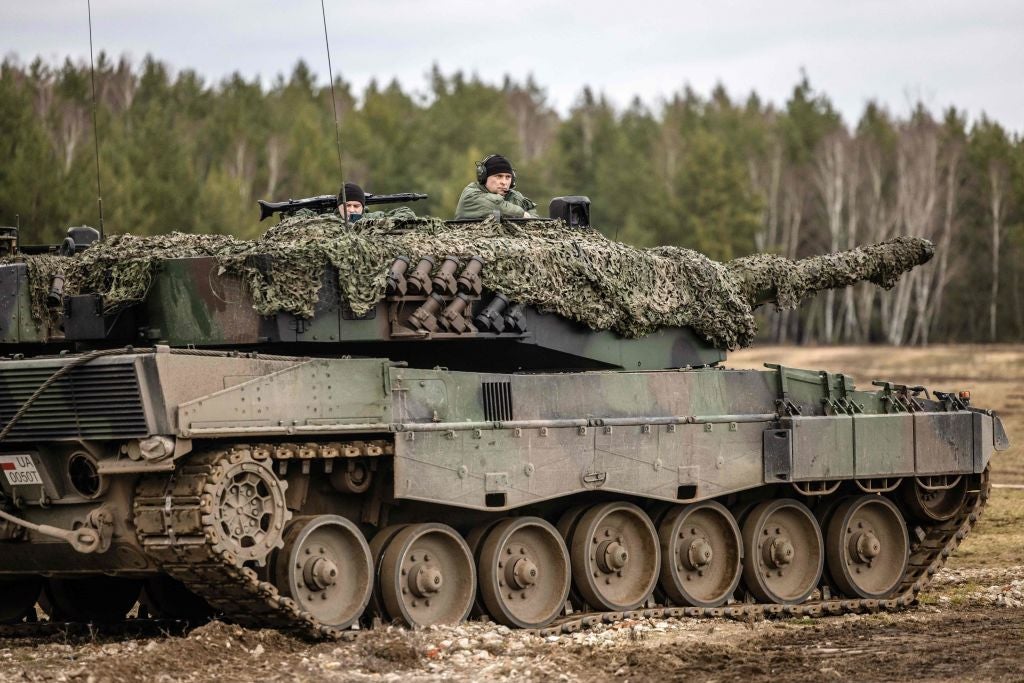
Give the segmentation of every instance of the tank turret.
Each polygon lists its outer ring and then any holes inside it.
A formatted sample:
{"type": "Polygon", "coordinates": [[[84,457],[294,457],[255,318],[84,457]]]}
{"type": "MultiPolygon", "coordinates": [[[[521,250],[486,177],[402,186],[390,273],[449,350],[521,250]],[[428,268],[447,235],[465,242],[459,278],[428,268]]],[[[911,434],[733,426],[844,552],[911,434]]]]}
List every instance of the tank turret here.
{"type": "Polygon", "coordinates": [[[88,349],[120,344],[245,348],[277,353],[383,356],[418,366],[500,371],[608,369],[656,369],[709,366],[721,362],[727,349],[751,343],[755,331],[752,309],[767,302],[790,308],[817,291],[868,281],[891,287],[899,275],[931,258],[928,241],[905,238],[795,262],[773,255],[755,255],[720,264],[686,249],[638,250],[607,239],[594,231],[568,231],[557,222],[443,223],[426,220],[344,226],[333,217],[304,215],[287,220],[253,243],[209,236],[176,235],[151,238],[115,237],[60,269],[56,276],[65,290],[62,325],[65,341],[88,349]]]}

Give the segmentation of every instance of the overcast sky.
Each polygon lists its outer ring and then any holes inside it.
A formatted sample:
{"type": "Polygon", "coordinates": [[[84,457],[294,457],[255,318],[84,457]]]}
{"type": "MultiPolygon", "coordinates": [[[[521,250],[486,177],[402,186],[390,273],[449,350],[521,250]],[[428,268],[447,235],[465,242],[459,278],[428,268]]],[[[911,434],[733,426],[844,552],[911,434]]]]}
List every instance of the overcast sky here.
{"type": "MultiPolygon", "coordinates": [[[[531,73],[563,113],[588,83],[622,105],[637,95],[652,105],[687,84],[705,95],[720,81],[735,98],[753,91],[772,102],[783,103],[804,68],[814,86],[829,96],[848,122],[856,122],[867,100],[874,99],[901,115],[919,98],[936,112],[952,104],[976,118],[983,111],[1016,132],[1024,132],[1024,8],[1022,0],[919,0],[654,2],[647,0],[585,0],[569,3],[535,0],[517,2],[394,0],[325,0],[333,67],[360,90],[372,78],[387,82],[396,77],[407,89],[422,90],[429,67],[436,62],[446,74],[460,69],[496,83],[506,74],[521,80],[531,73]]],[[[95,50],[140,59],[148,53],[178,68],[192,67],[214,82],[235,71],[269,81],[304,58],[326,83],[326,66],[320,0],[177,0],[170,2],[131,0],[92,0],[95,50]]],[[[86,0],[0,0],[0,53],[28,62],[37,55],[53,60],[89,58],[86,0]]]]}

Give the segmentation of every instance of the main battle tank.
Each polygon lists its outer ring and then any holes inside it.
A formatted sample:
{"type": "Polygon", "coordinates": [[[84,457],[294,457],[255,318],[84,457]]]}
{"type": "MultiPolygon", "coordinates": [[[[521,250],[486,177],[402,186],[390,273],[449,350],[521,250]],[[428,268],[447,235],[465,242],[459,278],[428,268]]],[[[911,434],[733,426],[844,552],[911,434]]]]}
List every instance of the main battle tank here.
{"type": "Polygon", "coordinates": [[[421,626],[485,615],[510,626],[557,632],[629,615],[816,615],[907,606],[973,525],[987,499],[989,459],[1009,444],[998,416],[971,405],[967,394],[884,382],[859,390],[846,375],[770,365],[762,371],[723,368],[726,350],[753,342],[755,305],[772,302],[789,307],[818,290],[869,280],[885,287],[932,255],[930,243],[907,238],[798,262],[762,255],[719,264],[684,248],[635,249],[561,221],[341,220],[299,212],[252,242],[212,235],[118,236],[65,254],[12,255],[0,267],[0,517],[0,619],[18,622],[38,604],[56,621],[121,621],[140,598],[151,615],[181,619],[221,618],[318,636],[339,637],[376,618],[421,626]]]}

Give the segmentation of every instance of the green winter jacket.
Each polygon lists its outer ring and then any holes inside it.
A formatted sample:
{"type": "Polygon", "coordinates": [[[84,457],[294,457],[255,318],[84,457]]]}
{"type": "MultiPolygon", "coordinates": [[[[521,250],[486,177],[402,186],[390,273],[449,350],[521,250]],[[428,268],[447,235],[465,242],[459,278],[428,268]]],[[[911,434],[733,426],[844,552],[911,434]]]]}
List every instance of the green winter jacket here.
{"type": "Polygon", "coordinates": [[[537,207],[536,203],[526,197],[521,193],[513,189],[504,196],[489,192],[484,185],[473,181],[464,189],[461,195],[457,206],[455,219],[483,219],[492,215],[497,209],[505,217],[522,218],[527,211],[531,212],[537,207]]]}

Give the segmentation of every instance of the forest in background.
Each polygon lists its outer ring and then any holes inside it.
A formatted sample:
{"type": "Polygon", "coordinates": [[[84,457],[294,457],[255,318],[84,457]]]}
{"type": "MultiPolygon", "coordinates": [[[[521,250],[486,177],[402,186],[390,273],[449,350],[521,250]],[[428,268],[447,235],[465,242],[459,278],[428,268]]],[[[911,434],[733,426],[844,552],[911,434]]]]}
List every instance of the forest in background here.
{"type": "MultiPolygon", "coordinates": [[[[371,192],[427,192],[431,199],[411,206],[416,212],[451,217],[461,189],[473,178],[473,162],[490,153],[505,153],[517,167],[520,189],[539,204],[543,216],[551,196],[585,194],[592,199],[592,223],[609,236],[639,246],[676,245],[697,249],[720,261],[764,250],[796,259],[907,234],[936,242],[936,258],[907,276],[889,294],[867,285],[821,295],[799,310],[763,316],[762,337],[778,342],[919,344],[1024,340],[1024,146],[1020,135],[983,116],[974,122],[954,108],[937,115],[920,103],[902,117],[869,102],[857,122],[843,121],[828,98],[803,77],[782,106],[762,101],[755,93],[737,99],[720,86],[706,96],[684,87],[662,101],[616,108],[602,95],[584,87],[567,114],[558,114],[533,79],[492,84],[462,73],[444,74],[434,67],[421,90],[372,82],[359,94],[340,75],[335,81],[345,175],[371,192]]],[[[105,231],[150,235],[172,231],[228,233],[251,239],[269,226],[258,221],[257,198],[276,200],[337,192],[339,180],[331,91],[304,62],[266,87],[237,75],[216,83],[149,57],[137,64],[100,54],[95,72],[105,231]]],[[[57,242],[69,225],[98,224],[89,65],[7,59],[0,64],[0,225],[20,224],[23,243],[57,242]]]]}

